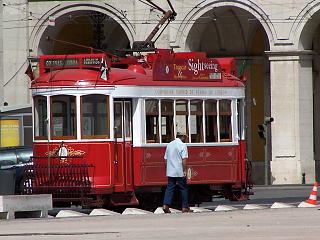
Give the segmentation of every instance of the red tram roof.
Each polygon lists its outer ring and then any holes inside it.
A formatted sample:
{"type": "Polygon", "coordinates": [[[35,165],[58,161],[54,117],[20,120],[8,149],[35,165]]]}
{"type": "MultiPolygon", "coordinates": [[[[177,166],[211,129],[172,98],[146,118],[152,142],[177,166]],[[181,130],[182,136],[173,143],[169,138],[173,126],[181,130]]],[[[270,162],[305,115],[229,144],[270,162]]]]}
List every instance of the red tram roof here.
{"type": "Polygon", "coordinates": [[[105,86],[124,85],[147,86],[187,86],[210,87],[241,87],[245,85],[232,75],[223,75],[223,80],[218,82],[216,81],[195,82],[187,81],[156,81],[152,79],[152,70],[146,70],[146,74],[137,73],[126,69],[111,68],[108,80],[106,81],[100,78],[100,72],[89,69],[68,69],[58,70],[43,74],[33,81],[32,88],[42,87],[82,87],[105,86]]]}
{"type": "Polygon", "coordinates": [[[112,64],[112,60],[107,59],[108,77],[107,81],[100,78],[101,73],[100,70],[101,59],[107,57],[103,54],[98,54],[90,55],[86,54],[72,55],[53,55],[55,56],[45,55],[40,57],[40,76],[32,81],[31,88],[62,87],[83,87],[106,86],[124,85],[145,86],[185,86],[208,87],[242,87],[245,85],[239,79],[231,74],[235,72],[235,63],[233,58],[223,58],[219,59],[211,58],[206,58],[204,53],[174,53],[167,51],[161,51],[156,54],[148,54],[147,61],[140,64],[133,62],[124,69],[112,66],[121,66],[121,63],[112,64]]]}

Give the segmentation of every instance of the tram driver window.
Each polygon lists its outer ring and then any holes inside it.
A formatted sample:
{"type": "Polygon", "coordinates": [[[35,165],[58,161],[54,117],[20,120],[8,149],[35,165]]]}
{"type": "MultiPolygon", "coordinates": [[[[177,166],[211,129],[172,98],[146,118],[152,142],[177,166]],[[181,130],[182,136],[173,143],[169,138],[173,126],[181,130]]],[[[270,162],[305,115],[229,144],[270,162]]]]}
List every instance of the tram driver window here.
{"type": "Polygon", "coordinates": [[[47,139],[47,121],[46,123],[47,115],[47,101],[46,97],[42,96],[38,96],[34,97],[34,105],[35,113],[34,111],[35,118],[34,116],[35,122],[35,126],[34,133],[35,139],[47,139]]]}
{"type": "Polygon", "coordinates": [[[159,100],[157,100],[149,99],[145,101],[146,124],[146,139],[147,143],[159,143],[159,129],[158,125],[159,119],[159,100]]]}
{"type": "Polygon", "coordinates": [[[109,138],[109,107],[108,100],[109,100],[108,96],[102,95],[87,95],[81,97],[81,122],[82,138],[109,138]]]}
{"type": "Polygon", "coordinates": [[[72,139],[76,138],[76,96],[71,96],[61,95],[59,96],[53,96],[51,99],[51,110],[52,124],[51,128],[53,139],[68,139],[68,138],[72,139]]]}
{"type": "Polygon", "coordinates": [[[232,140],[231,115],[231,101],[229,100],[220,100],[219,103],[219,115],[220,135],[220,141],[223,142],[230,141],[232,140]]]}

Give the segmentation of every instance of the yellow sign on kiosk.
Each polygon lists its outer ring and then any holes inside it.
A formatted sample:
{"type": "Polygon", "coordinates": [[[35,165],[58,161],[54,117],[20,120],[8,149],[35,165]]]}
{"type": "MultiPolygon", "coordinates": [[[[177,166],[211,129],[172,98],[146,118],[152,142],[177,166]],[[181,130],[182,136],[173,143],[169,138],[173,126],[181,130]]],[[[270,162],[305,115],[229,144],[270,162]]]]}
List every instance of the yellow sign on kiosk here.
{"type": "Polygon", "coordinates": [[[20,144],[20,124],[19,120],[15,119],[4,119],[0,120],[0,147],[6,147],[15,146],[19,146],[20,144]]]}

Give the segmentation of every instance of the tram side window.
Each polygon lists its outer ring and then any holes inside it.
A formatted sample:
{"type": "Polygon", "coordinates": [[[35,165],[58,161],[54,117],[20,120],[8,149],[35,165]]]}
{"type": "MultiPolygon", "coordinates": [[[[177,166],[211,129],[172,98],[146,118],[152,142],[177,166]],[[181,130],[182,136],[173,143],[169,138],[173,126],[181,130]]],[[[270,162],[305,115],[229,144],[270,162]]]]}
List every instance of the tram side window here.
{"type": "Polygon", "coordinates": [[[218,141],[217,134],[217,101],[215,100],[206,100],[205,103],[205,122],[206,128],[205,132],[206,138],[206,142],[216,142],[218,141]]]}
{"type": "Polygon", "coordinates": [[[81,97],[81,120],[82,138],[108,138],[109,136],[109,97],[104,95],[87,95],[81,97]]]}
{"type": "Polygon", "coordinates": [[[43,96],[38,96],[34,97],[34,115],[35,123],[34,121],[35,126],[34,133],[35,139],[47,139],[47,127],[46,123],[47,115],[47,98],[43,96]]]}
{"type": "Polygon", "coordinates": [[[174,139],[174,127],[173,123],[174,115],[174,101],[172,100],[161,100],[161,127],[162,143],[168,143],[174,139]]]}
{"type": "Polygon", "coordinates": [[[159,121],[159,100],[155,100],[151,99],[145,101],[146,124],[146,139],[147,143],[159,143],[159,129],[158,125],[159,121]]]}
{"type": "Polygon", "coordinates": [[[71,96],[62,95],[58,96],[53,96],[51,99],[51,110],[52,124],[51,129],[53,138],[56,139],[68,139],[68,138],[72,139],[76,138],[76,96],[71,96]]]}
{"type": "Polygon", "coordinates": [[[188,101],[186,100],[177,100],[176,103],[176,130],[177,134],[179,132],[184,133],[188,135],[189,134],[188,129],[188,101]]]}
{"type": "Polygon", "coordinates": [[[220,141],[222,142],[227,141],[231,141],[232,139],[231,117],[231,101],[229,100],[220,100],[219,103],[219,115],[220,135],[220,141]]]}
{"type": "Polygon", "coordinates": [[[190,103],[190,125],[191,141],[192,143],[196,143],[203,142],[203,117],[202,100],[191,100],[190,103]]]}

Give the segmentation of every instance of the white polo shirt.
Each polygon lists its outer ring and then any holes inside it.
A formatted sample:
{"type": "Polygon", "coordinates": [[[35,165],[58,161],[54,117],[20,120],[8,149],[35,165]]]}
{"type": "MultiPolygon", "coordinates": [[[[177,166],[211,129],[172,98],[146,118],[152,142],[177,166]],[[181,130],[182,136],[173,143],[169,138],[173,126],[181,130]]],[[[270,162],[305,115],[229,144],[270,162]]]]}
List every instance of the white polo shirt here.
{"type": "Polygon", "coordinates": [[[188,158],[188,154],[187,145],[180,140],[182,139],[176,138],[175,140],[170,142],[167,146],[164,158],[166,161],[166,176],[171,177],[183,177],[183,170],[182,159],[184,158],[188,158]]]}

